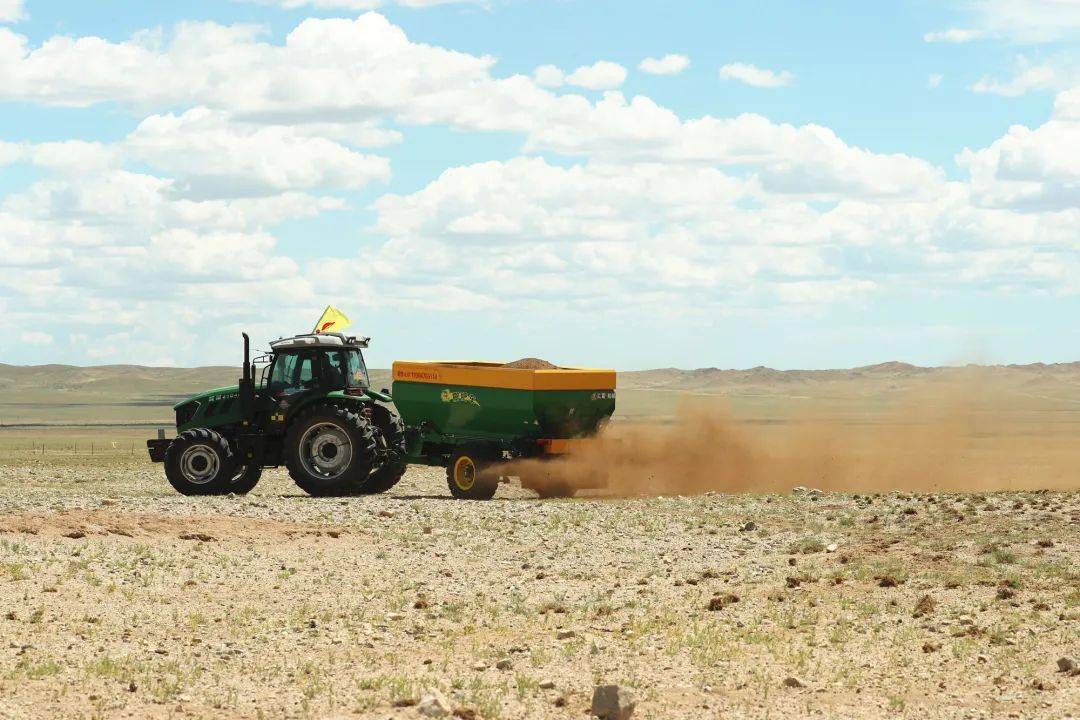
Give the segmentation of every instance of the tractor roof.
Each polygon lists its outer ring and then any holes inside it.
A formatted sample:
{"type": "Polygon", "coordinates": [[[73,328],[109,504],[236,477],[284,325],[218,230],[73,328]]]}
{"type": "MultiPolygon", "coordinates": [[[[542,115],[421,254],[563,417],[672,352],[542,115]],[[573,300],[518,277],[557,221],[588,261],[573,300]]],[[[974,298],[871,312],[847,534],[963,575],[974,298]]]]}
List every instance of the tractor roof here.
{"type": "Polygon", "coordinates": [[[348,336],[338,333],[320,333],[318,334],[303,334],[288,338],[283,338],[270,343],[271,349],[275,352],[285,350],[305,348],[367,348],[371,338],[348,336]]]}

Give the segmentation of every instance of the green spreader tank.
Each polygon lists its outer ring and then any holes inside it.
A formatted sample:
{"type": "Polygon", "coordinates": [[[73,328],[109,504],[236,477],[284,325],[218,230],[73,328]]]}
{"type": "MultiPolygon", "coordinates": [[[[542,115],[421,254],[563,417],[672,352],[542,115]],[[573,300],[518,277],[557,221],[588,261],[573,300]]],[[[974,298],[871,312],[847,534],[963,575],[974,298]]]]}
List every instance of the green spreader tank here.
{"type": "MultiPolygon", "coordinates": [[[[500,477],[485,477],[484,469],[506,459],[545,457],[567,453],[598,432],[615,411],[616,373],[612,370],[571,368],[523,369],[485,362],[397,362],[393,364],[393,401],[407,428],[408,462],[447,466],[450,491],[460,497],[490,497],[500,477]]],[[[547,494],[570,494],[570,488],[560,487],[547,494]]]]}

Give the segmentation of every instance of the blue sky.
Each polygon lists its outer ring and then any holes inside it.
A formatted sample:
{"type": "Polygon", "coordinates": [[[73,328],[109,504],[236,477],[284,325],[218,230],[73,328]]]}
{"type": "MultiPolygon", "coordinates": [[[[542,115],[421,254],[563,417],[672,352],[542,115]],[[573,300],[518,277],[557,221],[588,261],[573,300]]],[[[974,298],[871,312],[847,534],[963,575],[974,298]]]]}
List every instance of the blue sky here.
{"type": "Polygon", "coordinates": [[[961,2],[645,2],[586,0],[451,1],[267,0],[244,2],[0,2],[0,362],[203,364],[234,361],[237,332],[250,327],[261,340],[306,329],[326,303],[338,304],[375,340],[372,365],[403,357],[506,358],[535,354],[560,362],[620,367],[838,367],[897,359],[920,363],[1069,361],[1080,354],[1080,78],[1080,2],[1065,0],[968,0],[961,2]],[[647,71],[641,61],[676,56],[667,75],[647,71]]]}

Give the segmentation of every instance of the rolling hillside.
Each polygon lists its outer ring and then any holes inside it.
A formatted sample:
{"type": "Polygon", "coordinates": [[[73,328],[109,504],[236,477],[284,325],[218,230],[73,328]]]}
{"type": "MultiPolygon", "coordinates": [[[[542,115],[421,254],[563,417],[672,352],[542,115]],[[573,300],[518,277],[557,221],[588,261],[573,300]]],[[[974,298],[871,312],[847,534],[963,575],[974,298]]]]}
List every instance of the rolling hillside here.
{"type": "MultiPolygon", "coordinates": [[[[685,370],[671,368],[620,373],[617,417],[637,419],[670,417],[681,400],[722,399],[740,416],[765,420],[799,411],[800,406],[812,403],[817,411],[859,411],[919,392],[931,403],[942,388],[965,388],[966,395],[997,405],[1007,403],[1012,410],[1054,410],[1066,413],[1080,411],[1080,363],[928,368],[892,362],[846,370],[782,371],[761,367],[744,370],[705,369],[685,370]]],[[[0,364],[0,425],[158,424],[171,421],[171,406],[188,395],[214,387],[234,384],[241,371],[233,367],[169,368],[122,365],[82,367],[60,365],[20,366],[0,364]]],[[[381,388],[390,386],[389,370],[371,370],[373,386],[381,388]]]]}

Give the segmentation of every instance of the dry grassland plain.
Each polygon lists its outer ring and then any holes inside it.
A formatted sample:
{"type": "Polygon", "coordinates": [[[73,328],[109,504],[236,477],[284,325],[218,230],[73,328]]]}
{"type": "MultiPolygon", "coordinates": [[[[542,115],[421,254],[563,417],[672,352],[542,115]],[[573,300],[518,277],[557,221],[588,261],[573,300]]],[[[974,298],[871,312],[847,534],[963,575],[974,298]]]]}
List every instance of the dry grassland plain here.
{"type": "Polygon", "coordinates": [[[634,688],[640,718],[908,717],[913,718],[1063,718],[1080,716],[1080,675],[1059,668],[1059,658],[1080,662],[1080,370],[1073,366],[940,370],[889,365],[834,373],[663,371],[621,375],[614,443],[557,471],[572,473],[605,466],[613,487],[570,500],[544,500],[510,485],[488,503],[450,500],[440,469],[414,468],[387,496],[308,499],[279,471],[270,471],[247,497],[186,498],[175,495],[138,446],[158,422],[167,427],[169,398],[230,381],[232,369],[193,370],[182,383],[145,369],[39,371],[1,368],[0,466],[0,718],[304,718],[418,718],[416,703],[428,690],[440,689],[459,718],[587,718],[594,684],[615,683],[634,688]]]}

